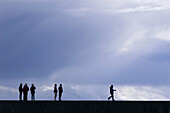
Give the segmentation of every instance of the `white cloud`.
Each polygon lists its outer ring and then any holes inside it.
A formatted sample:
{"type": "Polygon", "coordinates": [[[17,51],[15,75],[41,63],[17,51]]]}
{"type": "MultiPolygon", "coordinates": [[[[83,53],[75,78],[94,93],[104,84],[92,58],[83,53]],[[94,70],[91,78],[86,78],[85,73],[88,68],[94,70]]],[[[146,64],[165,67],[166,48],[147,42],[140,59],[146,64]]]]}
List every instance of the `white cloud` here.
{"type": "Polygon", "coordinates": [[[0,86],[0,90],[3,91],[8,91],[13,93],[17,93],[17,89],[12,88],[10,87],[0,86]]]}
{"type": "Polygon", "coordinates": [[[155,34],[155,37],[158,39],[166,41],[170,41],[170,28],[159,32],[155,34]]]}
{"type": "Polygon", "coordinates": [[[75,86],[71,86],[71,89],[76,90],[80,90],[80,86],[76,85],[75,86]]]}
{"type": "Polygon", "coordinates": [[[115,12],[118,13],[125,13],[138,12],[142,12],[155,11],[161,11],[169,9],[169,7],[163,6],[142,6],[144,5],[133,8],[120,9],[115,12]]]}
{"type": "Polygon", "coordinates": [[[48,91],[53,90],[53,86],[49,86],[45,85],[41,87],[39,87],[41,91],[48,91]]]}
{"type": "Polygon", "coordinates": [[[170,98],[166,95],[168,95],[168,92],[167,94],[165,89],[165,91],[161,90],[164,89],[160,87],[157,89],[153,87],[149,86],[118,86],[119,90],[118,88],[116,95],[118,99],[123,100],[167,100],[170,98]]]}
{"type": "Polygon", "coordinates": [[[62,10],[74,16],[83,16],[89,13],[89,12],[102,14],[103,13],[109,14],[124,13],[141,12],[161,11],[162,11],[170,9],[170,1],[166,0],[126,0],[122,1],[118,0],[109,0],[107,1],[103,0],[100,0],[96,1],[82,1],[82,3],[80,3],[78,2],[80,6],[77,9],[77,5],[76,7],[67,8],[62,10]],[[87,5],[84,5],[85,4],[87,5]]]}
{"type": "Polygon", "coordinates": [[[124,43],[119,47],[118,48],[119,52],[121,53],[135,51],[137,50],[138,52],[140,49],[140,45],[144,45],[144,43],[140,43],[146,40],[146,36],[145,36],[147,32],[147,30],[137,30],[138,31],[134,31],[132,34],[128,34],[126,37],[126,41],[125,39],[122,43],[124,43]]]}
{"type": "Polygon", "coordinates": [[[125,13],[140,12],[160,11],[168,10],[170,7],[170,1],[166,0],[134,0],[136,1],[132,0],[126,0],[126,5],[125,5],[122,7],[116,8],[118,9],[114,12],[117,13],[125,13]]]}

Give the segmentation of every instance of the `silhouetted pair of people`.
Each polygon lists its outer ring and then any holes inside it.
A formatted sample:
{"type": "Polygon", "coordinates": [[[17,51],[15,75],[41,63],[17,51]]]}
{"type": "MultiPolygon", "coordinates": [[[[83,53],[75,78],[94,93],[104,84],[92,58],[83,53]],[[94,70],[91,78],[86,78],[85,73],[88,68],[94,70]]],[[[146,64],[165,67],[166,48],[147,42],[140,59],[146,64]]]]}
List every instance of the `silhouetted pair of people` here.
{"type": "Polygon", "coordinates": [[[110,90],[110,95],[112,96],[108,97],[108,101],[111,97],[113,102],[114,100],[114,91],[115,91],[117,90],[113,89],[113,85],[111,85],[110,90]]]}
{"type": "MultiPolygon", "coordinates": [[[[23,94],[23,100],[26,101],[27,101],[28,94],[29,88],[25,82],[25,84],[23,88],[22,87],[22,83],[20,83],[19,90],[19,98],[21,102],[22,100],[22,92],[23,94]]],[[[33,83],[30,89],[31,91],[31,100],[35,100],[35,90],[36,88],[33,83]]]]}
{"type": "Polygon", "coordinates": [[[57,91],[57,84],[54,84],[54,92],[53,90],[54,94],[54,99],[56,102],[57,94],[58,90],[59,92],[59,101],[61,101],[61,99],[63,91],[62,84],[59,85],[61,86],[59,86],[57,91]]]}

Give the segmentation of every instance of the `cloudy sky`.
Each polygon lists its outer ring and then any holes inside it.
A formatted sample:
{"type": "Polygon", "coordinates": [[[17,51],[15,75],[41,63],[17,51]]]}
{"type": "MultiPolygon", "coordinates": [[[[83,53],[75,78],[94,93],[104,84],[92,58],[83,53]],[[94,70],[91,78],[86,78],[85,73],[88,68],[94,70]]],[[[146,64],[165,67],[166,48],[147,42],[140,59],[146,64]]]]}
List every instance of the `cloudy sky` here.
{"type": "Polygon", "coordinates": [[[86,99],[99,100],[106,100],[109,95],[109,87],[112,83],[116,89],[115,98],[118,100],[170,100],[170,21],[170,0],[66,0],[68,1],[60,0],[0,0],[0,100],[8,99],[17,100],[18,98],[18,87],[20,83],[28,83],[29,87],[33,82],[37,88],[36,93],[36,99],[53,100],[53,84],[55,83],[59,84],[62,83],[64,87],[64,92],[63,99],[68,100],[82,100],[86,99]]]}

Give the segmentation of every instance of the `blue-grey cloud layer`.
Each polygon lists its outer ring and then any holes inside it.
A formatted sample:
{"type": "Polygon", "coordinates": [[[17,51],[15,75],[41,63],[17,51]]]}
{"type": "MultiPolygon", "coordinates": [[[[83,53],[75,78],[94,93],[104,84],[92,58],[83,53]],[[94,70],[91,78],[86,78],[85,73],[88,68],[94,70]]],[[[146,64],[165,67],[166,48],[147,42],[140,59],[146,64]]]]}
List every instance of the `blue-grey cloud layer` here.
{"type": "MultiPolygon", "coordinates": [[[[169,80],[169,42],[163,38],[157,38],[156,34],[169,28],[169,23],[167,22],[169,18],[169,11],[168,6],[164,7],[165,4],[161,3],[162,7],[158,7],[156,3],[149,6],[147,2],[139,6],[140,3],[134,3],[131,5],[122,4],[115,1],[118,5],[110,5],[105,3],[101,0],[97,3],[86,1],[79,2],[75,0],[66,2],[57,0],[55,1],[26,1],[19,1],[21,0],[13,1],[9,0],[5,1],[1,0],[0,5],[0,78],[5,81],[9,80],[24,81],[29,81],[33,80],[42,85],[46,82],[52,83],[56,81],[65,83],[86,84],[110,84],[114,83],[119,84],[138,84],[161,85],[168,84],[169,80]],[[103,8],[100,3],[104,3],[103,8]]],[[[16,84],[14,81],[10,83],[16,84]]]]}

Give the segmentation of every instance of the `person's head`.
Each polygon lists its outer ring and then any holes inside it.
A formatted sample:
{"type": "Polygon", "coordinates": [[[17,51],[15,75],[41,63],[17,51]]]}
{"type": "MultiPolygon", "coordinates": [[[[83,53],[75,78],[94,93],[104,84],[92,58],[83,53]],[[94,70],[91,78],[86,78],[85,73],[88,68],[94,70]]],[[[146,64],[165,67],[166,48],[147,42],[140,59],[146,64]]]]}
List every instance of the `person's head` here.
{"type": "Polygon", "coordinates": [[[32,84],[32,87],[34,87],[34,84],[32,84]]]}
{"type": "Polygon", "coordinates": [[[25,83],[24,87],[27,87],[27,83],[25,83]]]}
{"type": "Polygon", "coordinates": [[[113,88],[113,85],[110,86],[113,88]]]}
{"type": "Polygon", "coordinates": [[[62,87],[62,84],[60,84],[60,87],[62,87]]]}
{"type": "Polygon", "coordinates": [[[22,86],[22,83],[20,83],[20,86],[22,86]]]}
{"type": "Polygon", "coordinates": [[[57,85],[58,84],[54,84],[55,88],[57,85]]]}

